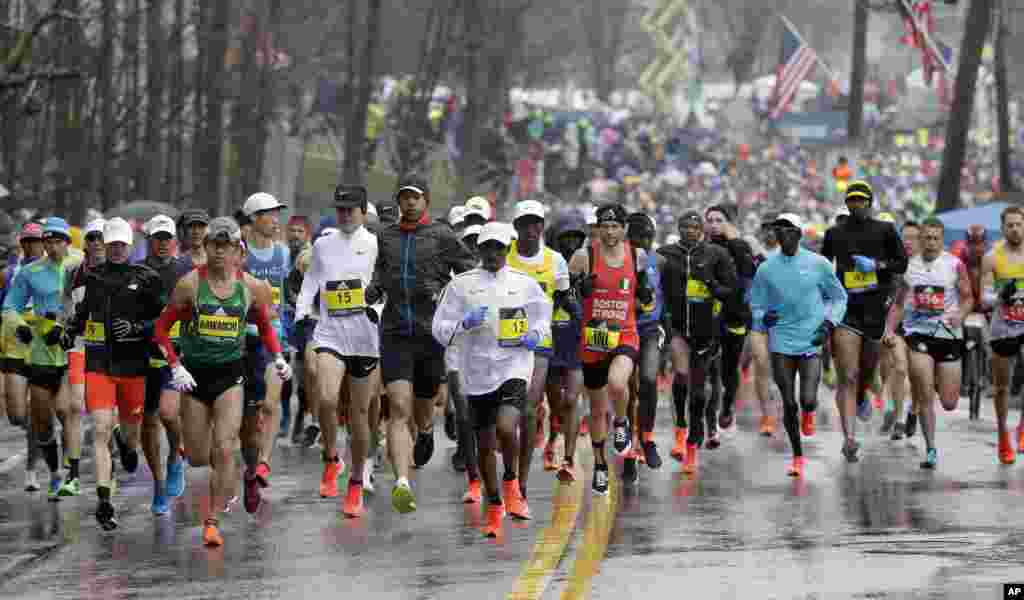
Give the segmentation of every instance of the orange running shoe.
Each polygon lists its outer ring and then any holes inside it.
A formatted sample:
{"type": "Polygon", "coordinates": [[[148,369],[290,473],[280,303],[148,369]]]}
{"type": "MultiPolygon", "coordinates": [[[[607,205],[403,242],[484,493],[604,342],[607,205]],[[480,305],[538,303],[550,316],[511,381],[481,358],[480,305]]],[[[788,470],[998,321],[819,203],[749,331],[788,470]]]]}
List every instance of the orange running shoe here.
{"type": "Polygon", "coordinates": [[[502,532],[502,524],[505,512],[503,503],[495,505],[488,505],[486,513],[486,524],[483,530],[485,537],[492,538],[496,538],[500,536],[502,532]]]}
{"type": "Polygon", "coordinates": [[[815,412],[804,412],[802,415],[802,434],[807,437],[814,436],[816,431],[815,412]]]}
{"type": "Polygon", "coordinates": [[[768,438],[774,434],[777,422],[776,417],[769,415],[763,415],[760,419],[759,434],[768,438]]]}
{"type": "Polygon", "coordinates": [[[787,472],[789,476],[798,478],[802,477],[805,464],[805,457],[801,456],[794,456],[787,472]]]}
{"type": "Polygon", "coordinates": [[[576,480],[575,470],[573,462],[568,460],[563,460],[556,476],[561,483],[566,484],[573,484],[576,480]]]}
{"type": "Polygon", "coordinates": [[[338,479],[342,471],[343,466],[339,458],[325,463],[319,490],[322,498],[334,498],[339,495],[338,488],[338,479]]]}
{"type": "Polygon", "coordinates": [[[218,520],[210,518],[205,520],[203,530],[203,542],[206,547],[218,547],[223,546],[224,542],[218,528],[218,520]]]}
{"type": "Polygon", "coordinates": [[[343,512],[346,517],[353,518],[357,518],[362,516],[364,511],[363,500],[363,488],[362,484],[355,484],[350,482],[343,506],[343,512]]]}
{"type": "Polygon", "coordinates": [[[686,440],[688,433],[688,428],[682,427],[684,428],[675,427],[675,444],[669,454],[676,460],[682,462],[684,458],[686,450],[686,440]]]}
{"type": "Polygon", "coordinates": [[[255,476],[257,481],[261,487],[266,488],[269,486],[269,480],[271,472],[269,465],[265,462],[261,462],[257,467],[255,471],[255,476]]]}
{"type": "Polygon", "coordinates": [[[699,448],[696,444],[686,443],[686,461],[684,467],[684,472],[691,475],[696,473],[698,469],[698,456],[699,448]]]}
{"type": "Polygon", "coordinates": [[[544,471],[553,471],[559,467],[555,461],[555,453],[554,442],[550,440],[545,447],[544,452],[544,471]]]}
{"type": "Polygon", "coordinates": [[[502,493],[508,513],[513,517],[522,520],[528,520],[532,519],[526,499],[522,497],[518,479],[502,482],[502,493]]]}
{"type": "Polygon", "coordinates": [[[481,502],[482,495],[481,488],[481,481],[478,479],[474,480],[469,480],[467,490],[462,498],[463,504],[477,504],[481,502]]]}
{"type": "Polygon", "coordinates": [[[998,452],[1000,462],[1007,465],[1014,464],[1015,460],[1015,454],[1010,441],[1009,433],[1006,432],[999,435],[998,452]]]}
{"type": "Polygon", "coordinates": [[[1024,454],[1024,422],[1018,426],[1017,430],[1018,444],[1018,453],[1024,454]]]}

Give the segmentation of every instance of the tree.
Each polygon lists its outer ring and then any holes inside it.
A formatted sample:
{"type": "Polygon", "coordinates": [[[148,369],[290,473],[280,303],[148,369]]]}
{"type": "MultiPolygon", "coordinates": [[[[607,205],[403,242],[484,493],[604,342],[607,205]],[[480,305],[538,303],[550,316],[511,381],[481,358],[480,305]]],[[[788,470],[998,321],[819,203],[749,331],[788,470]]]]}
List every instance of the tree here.
{"type": "MultiPolygon", "coordinates": [[[[350,75],[348,89],[355,92],[349,96],[354,99],[348,109],[343,170],[343,177],[346,182],[362,182],[364,171],[362,167],[366,140],[367,112],[376,80],[374,68],[377,52],[382,4],[381,0],[369,0],[365,20],[365,42],[359,57],[359,70],[355,70],[356,58],[355,52],[350,52],[350,75]]],[[[350,50],[354,49],[356,19],[351,19],[349,31],[350,50]]],[[[357,3],[351,3],[352,11],[356,10],[357,3]]]]}
{"type": "Polygon", "coordinates": [[[579,19],[586,45],[591,83],[598,98],[607,103],[617,86],[619,69],[627,24],[634,4],[629,0],[589,0],[591,1],[578,3],[579,19]]]}

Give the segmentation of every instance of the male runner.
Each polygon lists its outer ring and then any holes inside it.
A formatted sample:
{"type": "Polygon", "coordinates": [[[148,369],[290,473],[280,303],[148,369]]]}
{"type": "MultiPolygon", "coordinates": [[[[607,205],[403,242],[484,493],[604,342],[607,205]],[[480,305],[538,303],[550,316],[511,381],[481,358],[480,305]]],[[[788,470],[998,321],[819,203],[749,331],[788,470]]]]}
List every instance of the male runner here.
{"type": "MultiPolygon", "coordinates": [[[[916,431],[917,416],[915,403],[911,403],[904,422],[898,420],[903,413],[903,405],[909,389],[909,366],[907,345],[904,340],[905,334],[900,320],[890,319],[889,323],[895,323],[895,329],[887,329],[886,334],[883,338],[883,351],[881,367],[882,377],[888,392],[888,402],[881,431],[883,435],[891,432],[890,439],[897,442],[905,437],[912,437],[916,431]]],[[[914,221],[908,221],[903,224],[901,232],[905,253],[909,259],[916,255],[919,244],[920,225],[914,221]]],[[[898,303],[894,302],[891,311],[903,309],[898,303]]]]}
{"type": "MultiPolygon", "coordinates": [[[[754,372],[754,384],[761,411],[759,426],[759,434],[770,438],[775,432],[777,421],[771,402],[774,386],[767,332],[761,323],[752,321],[749,339],[754,372]]],[[[764,256],[759,256],[758,267],[780,252],[778,239],[774,222],[777,216],[773,215],[766,215],[760,228],[759,236],[764,249],[764,256]]],[[[684,448],[677,429],[676,448],[673,449],[674,457],[677,449],[680,457],[684,448]]],[[[827,351],[822,354],[823,358],[827,358],[827,351]]]]}

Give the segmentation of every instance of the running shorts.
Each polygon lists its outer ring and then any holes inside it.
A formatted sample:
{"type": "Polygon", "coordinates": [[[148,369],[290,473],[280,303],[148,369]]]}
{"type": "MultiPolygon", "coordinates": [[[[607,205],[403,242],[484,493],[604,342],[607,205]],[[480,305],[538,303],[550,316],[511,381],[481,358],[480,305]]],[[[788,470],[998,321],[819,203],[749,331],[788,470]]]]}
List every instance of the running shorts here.
{"type": "Polygon", "coordinates": [[[398,336],[383,336],[381,347],[381,371],[382,381],[385,386],[396,381],[407,381],[412,383],[415,398],[426,399],[434,399],[445,373],[444,348],[429,336],[408,337],[398,336]]]}
{"type": "Polygon", "coordinates": [[[481,395],[468,395],[467,399],[475,429],[479,431],[495,426],[499,410],[503,406],[510,406],[522,413],[526,402],[528,386],[527,381],[522,379],[512,379],[504,382],[496,391],[481,395]]]}
{"type": "Polygon", "coordinates": [[[160,399],[164,391],[175,391],[172,382],[172,373],[169,366],[157,367],[151,367],[147,370],[146,379],[146,387],[144,411],[144,416],[155,416],[159,413],[160,399]]]}
{"type": "Polygon", "coordinates": [[[85,376],[86,384],[86,407],[91,412],[99,410],[111,410],[117,408],[120,421],[129,424],[135,424],[142,423],[146,392],[146,378],[142,376],[126,377],[113,376],[101,373],[87,372],[85,376]]]}
{"type": "Polygon", "coordinates": [[[188,394],[208,406],[212,406],[217,399],[233,387],[246,385],[245,379],[246,365],[244,359],[228,363],[204,367],[185,365],[187,369],[196,381],[196,388],[188,394]]]}
{"type": "Polygon", "coordinates": [[[323,354],[330,355],[345,365],[345,374],[358,379],[362,379],[368,377],[376,368],[379,361],[376,357],[354,356],[343,356],[335,350],[328,347],[320,346],[313,351],[318,355],[323,354]]]}
{"type": "Polygon", "coordinates": [[[67,371],[67,366],[50,366],[30,365],[28,368],[28,381],[29,385],[41,388],[55,394],[59,391],[62,385],[64,377],[67,371]]]}
{"type": "Polygon", "coordinates": [[[638,350],[630,346],[619,346],[608,353],[598,362],[582,364],[584,386],[588,389],[594,390],[604,388],[607,384],[610,367],[615,358],[619,356],[625,356],[629,357],[635,366],[638,360],[638,350]]]}
{"type": "Polygon", "coordinates": [[[1015,337],[1005,338],[991,341],[990,345],[994,353],[1004,358],[1012,358],[1018,355],[1022,346],[1024,346],[1024,336],[1017,336],[1015,337]]]}
{"type": "Polygon", "coordinates": [[[847,311],[840,326],[866,339],[878,341],[884,336],[885,328],[885,320],[888,312],[885,305],[881,305],[876,302],[847,303],[847,311]]]}
{"type": "Polygon", "coordinates": [[[85,384],[85,356],[84,351],[70,351],[67,353],[68,359],[68,382],[72,385],[80,385],[85,384]]]}
{"type": "Polygon", "coordinates": [[[954,362],[960,361],[963,353],[963,340],[940,338],[918,334],[911,334],[905,338],[909,349],[914,352],[927,354],[931,356],[936,363],[954,362]]]}

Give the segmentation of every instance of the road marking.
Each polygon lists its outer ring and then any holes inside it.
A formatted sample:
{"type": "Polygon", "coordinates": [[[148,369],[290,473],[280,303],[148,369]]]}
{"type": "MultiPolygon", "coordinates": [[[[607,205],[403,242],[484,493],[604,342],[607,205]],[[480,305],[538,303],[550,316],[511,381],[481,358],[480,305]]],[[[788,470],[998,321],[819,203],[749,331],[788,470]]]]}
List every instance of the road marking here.
{"type": "MultiPolygon", "coordinates": [[[[507,596],[507,600],[540,600],[544,593],[551,578],[552,573],[559,563],[575,528],[576,521],[582,502],[584,487],[580,479],[571,485],[563,484],[555,479],[556,490],[553,502],[553,514],[551,522],[538,536],[529,560],[524,566],[513,591],[507,596]]],[[[578,477],[580,469],[576,468],[578,477]]]]}
{"type": "Polygon", "coordinates": [[[575,560],[570,573],[569,583],[561,595],[561,600],[577,600],[590,597],[592,579],[605,555],[610,535],[618,509],[619,495],[619,482],[613,465],[609,465],[609,493],[606,500],[596,496],[593,498],[581,542],[578,546],[575,560]]]}

